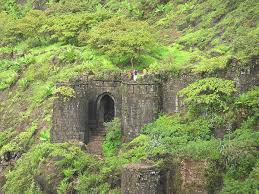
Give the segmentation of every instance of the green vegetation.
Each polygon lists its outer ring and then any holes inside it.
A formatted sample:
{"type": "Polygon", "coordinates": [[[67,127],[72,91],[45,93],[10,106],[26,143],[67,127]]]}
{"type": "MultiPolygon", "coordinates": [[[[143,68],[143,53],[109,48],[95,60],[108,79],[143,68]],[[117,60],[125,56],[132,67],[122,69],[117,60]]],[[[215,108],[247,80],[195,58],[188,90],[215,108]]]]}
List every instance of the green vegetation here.
{"type": "Polygon", "coordinates": [[[116,117],[113,121],[113,122],[106,123],[105,126],[107,133],[105,137],[105,139],[103,143],[103,150],[104,156],[108,157],[114,155],[115,155],[119,148],[121,144],[121,139],[120,120],[117,118],[116,117]]]}
{"type": "MultiPolygon", "coordinates": [[[[32,123],[31,127],[30,127],[23,132],[20,133],[10,141],[9,142],[5,142],[7,143],[1,147],[0,152],[0,156],[8,152],[21,152],[26,151],[29,147],[33,140],[33,136],[37,128],[37,124],[36,123],[32,123]]],[[[2,137],[5,141],[5,139],[9,139],[11,134],[7,132],[8,133],[4,132],[4,133],[0,135],[4,137],[2,137]]]]}
{"type": "Polygon", "coordinates": [[[116,64],[127,64],[130,62],[132,66],[139,59],[142,54],[149,52],[150,49],[155,43],[154,37],[151,35],[150,28],[147,22],[139,21],[133,21],[124,17],[116,17],[105,21],[101,23],[92,29],[89,34],[89,38],[87,42],[93,47],[108,55],[116,64]]]}
{"type": "Polygon", "coordinates": [[[61,95],[64,99],[64,101],[66,101],[70,99],[75,97],[75,93],[74,89],[68,86],[60,86],[62,87],[58,87],[54,92],[54,94],[61,95]]]}
{"type": "MultiPolygon", "coordinates": [[[[4,187],[5,193],[22,192],[39,192],[33,177],[38,176],[42,169],[41,165],[47,163],[51,164],[52,159],[58,156],[59,160],[54,160],[54,165],[61,174],[50,174],[49,176],[58,176],[57,188],[60,194],[66,192],[73,188],[80,193],[107,193],[108,191],[118,193],[119,190],[118,185],[114,187],[110,183],[119,179],[121,169],[124,164],[133,163],[147,158],[152,159],[157,165],[161,165],[166,155],[170,154],[177,158],[206,159],[209,163],[207,171],[207,187],[212,189],[221,188],[223,193],[245,193],[249,192],[254,193],[258,187],[258,152],[256,151],[258,146],[259,132],[254,130],[257,120],[254,114],[250,114],[249,118],[243,120],[241,127],[228,134],[222,139],[215,139],[212,134],[213,127],[206,118],[195,118],[185,115],[162,116],[154,122],[143,128],[142,134],[127,144],[121,144],[120,139],[120,133],[119,120],[116,119],[112,122],[107,124],[108,134],[104,142],[103,147],[105,158],[100,160],[80,150],[77,145],[67,144],[56,144],[44,143],[37,145],[19,159],[15,168],[7,174],[7,181],[4,187]],[[224,186],[220,185],[216,180],[223,180],[224,186]]],[[[251,91],[246,92],[236,99],[238,100],[244,96],[250,96],[251,91]]],[[[239,105],[233,102],[237,112],[240,111],[239,105]]],[[[252,101],[253,97],[247,98],[247,100],[252,101]]]]}
{"type": "Polygon", "coordinates": [[[219,112],[224,112],[228,110],[231,103],[231,97],[235,91],[234,84],[234,82],[230,80],[223,80],[219,78],[205,78],[191,84],[190,85],[179,92],[180,96],[184,96],[184,103],[190,107],[188,108],[194,112],[198,112],[198,114],[204,114],[203,111],[206,111],[205,114],[209,114],[219,112]]]}
{"type": "Polygon", "coordinates": [[[13,0],[0,0],[0,157],[9,153],[19,153],[23,154],[13,165],[3,171],[6,176],[6,181],[3,187],[4,193],[41,193],[34,179],[44,173],[44,165],[52,166],[56,173],[49,173],[48,178],[56,181],[56,188],[59,193],[67,193],[75,191],[79,193],[120,193],[119,185],[113,184],[119,182],[121,169],[124,164],[133,163],[145,160],[150,160],[161,166],[168,155],[177,160],[184,159],[206,160],[209,164],[206,173],[208,190],[216,189],[223,193],[258,193],[259,165],[258,158],[259,136],[258,132],[259,88],[255,87],[241,94],[236,91],[233,81],[213,77],[202,79],[189,85],[181,91],[178,95],[188,109],[180,114],[163,115],[143,128],[140,135],[128,143],[122,143],[118,118],[106,125],[108,131],[103,146],[104,158],[101,160],[82,151],[78,145],[68,143],[55,145],[50,143],[50,131],[53,99],[58,95],[68,101],[76,95],[74,89],[68,86],[56,88],[56,83],[70,80],[86,72],[101,76],[108,72],[127,72],[133,68],[140,70],[147,69],[148,72],[169,72],[175,75],[179,72],[184,71],[202,75],[211,75],[232,65],[239,69],[252,65],[257,65],[255,61],[259,53],[257,41],[259,32],[257,23],[259,13],[257,0],[214,0],[164,1],[160,0],[132,1],[125,0],[117,1],[48,0],[46,5],[40,0],[17,1],[13,0]],[[213,137],[216,129],[225,129],[226,133],[222,139],[213,137]]]}

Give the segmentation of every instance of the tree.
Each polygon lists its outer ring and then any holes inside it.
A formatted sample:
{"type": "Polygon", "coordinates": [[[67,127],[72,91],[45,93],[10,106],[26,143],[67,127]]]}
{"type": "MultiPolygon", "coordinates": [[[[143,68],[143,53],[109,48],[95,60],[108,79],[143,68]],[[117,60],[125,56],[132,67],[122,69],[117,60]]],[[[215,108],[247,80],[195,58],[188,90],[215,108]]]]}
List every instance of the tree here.
{"type": "Polygon", "coordinates": [[[31,42],[40,42],[41,37],[40,28],[43,26],[46,19],[46,16],[44,12],[39,10],[32,10],[26,14],[23,18],[15,20],[13,23],[13,25],[9,25],[5,32],[5,42],[7,43],[11,43],[16,44],[17,42],[26,40],[30,39],[31,42]]]}
{"type": "Polygon", "coordinates": [[[88,35],[88,39],[87,43],[89,43],[91,47],[98,50],[102,53],[110,57],[114,63],[119,64],[129,64],[133,65],[139,58],[142,54],[150,52],[150,49],[155,42],[154,36],[152,35],[150,27],[147,22],[141,21],[136,21],[129,19],[125,17],[114,17],[101,23],[89,31],[88,35]]]}
{"type": "Polygon", "coordinates": [[[62,42],[68,44],[76,44],[78,39],[78,35],[79,35],[81,31],[83,31],[87,32],[91,27],[95,25],[99,22],[111,17],[109,15],[107,12],[101,12],[91,13],[85,12],[87,13],[78,13],[56,16],[49,17],[47,20],[47,25],[45,25],[42,29],[42,30],[51,40],[55,42],[55,41],[62,42]]]}

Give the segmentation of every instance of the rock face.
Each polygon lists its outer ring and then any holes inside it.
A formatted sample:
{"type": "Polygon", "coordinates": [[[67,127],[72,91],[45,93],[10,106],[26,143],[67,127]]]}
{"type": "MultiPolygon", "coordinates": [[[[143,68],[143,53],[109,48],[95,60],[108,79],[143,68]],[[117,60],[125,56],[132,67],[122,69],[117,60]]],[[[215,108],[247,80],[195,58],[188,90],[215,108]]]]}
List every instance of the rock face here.
{"type": "Polygon", "coordinates": [[[180,193],[200,194],[204,194],[209,192],[207,191],[206,187],[206,178],[204,175],[206,169],[208,164],[207,163],[206,161],[199,161],[187,160],[183,160],[181,163],[180,170],[181,182],[180,193]]]}
{"type": "Polygon", "coordinates": [[[15,161],[21,157],[22,153],[20,152],[8,152],[4,153],[1,157],[0,155],[0,172],[6,167],[13,164],[14,162],[15,164],[15,161]]]}
{"type": "MultiPolygon", "coordinates": [[[[65,142],[71,140],[75,140],[83,142],[87,144],[92,139],[91,134],[98,133],[98,130],[103,126],[103,122],[109,121],[113,117],[117,117],[121,119],[121,124],[122,132],[125,141],[129,141],[138,135],[141,128],[146,124],[157,118],[159,113],[173,113],[181,111],[184,107],[183,103],[177,95],[179,91],[193,82],[206,77],[219,77],[225,79],[233,80],[236,85],[237,91],[244,91],[253,86],[258,85],[259,81],[258,75],[259,67],[256,61],[252,66],[240,68],[233,62],[227,69],[209,74],[200,73],[196,74],[184,72],[176,76],[166,74],[152,75],[147,75],[135,81],[129,80],[126,75],[119,74],[110,75],[105,79],[105,75],[98,77],[91,75],[82,76],[76,80],[65,83],[59,83],[58,86],[68,86],[74,89],[76,96],[66,102],[61,95],[54,103],[53,114],[53,127],[51,131],[51,136],[52,142],[65,142]]],[[[225,129],[219,129],[215,131],[215,136],[221,136],[225,129]]]]}
{"type": "Polygon", "coordinates": [[[125,166],[124,167],[122,171],[121,194],[160,194],[164,193],[163,189],[164,189],[162,185],[161,184],[161,180],[160,171],[155,167],[151,165],[145,164],[133,164],[125,166]]]}
{"type": "Polygon", "coordinates": [[[158,168],[152,165],[146,164],[131,164],[124,166],[122,171],[121,188],[121,193],[124,194],[201,194],[216,193],[216,187],[213,191],[208,189],[206,182],[206,177],[205,173],[208,166],[208,162],[204,160],[182,160],[181,162],[173,163],[169,163],[158,169],[158,168]]]}

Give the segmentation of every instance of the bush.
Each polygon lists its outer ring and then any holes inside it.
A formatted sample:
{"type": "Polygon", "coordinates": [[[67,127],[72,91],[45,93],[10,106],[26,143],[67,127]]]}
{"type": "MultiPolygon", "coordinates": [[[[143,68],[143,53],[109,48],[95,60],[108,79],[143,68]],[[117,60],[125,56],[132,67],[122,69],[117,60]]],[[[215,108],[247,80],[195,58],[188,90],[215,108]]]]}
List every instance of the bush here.
{"type": "MultiPolygon", "coordinates": [[[[98,180],[97,185],[101,185],[104,184],[102,179],[97,179],[100,177],[98,173],[100,166],[101,162],[98,162],[95,158],[90,155],[84,153],[80,148],[75,145],[66,143],[64,144],[58,144],[42,143],[44,144],[39,144],[32,148],[28,153],[24,154],[21,158],[17,163],[14,169],[9,172],[6,177],[7,178],[6,183],[3,189],[7,194],[16,193],[28,193],[32,190],[35,191],[39,190],[36,183],[34,178],[39,172],[40,165],[44,162],[50,161],[53,158],[60,158],[59,160],[55,160],[55,165],[61,174],[56,176],[60,176],[61,180],[59,184],[58,190],[63,192],[63,193],[67,192],[68,187],[74,179],[76,175],[83,177],[83,175],[90,177],[94,177],[98,180]]],[[[86,182],[82,182],[83,178],[79,178],[80,181],[78,182],[76,187],[77,192],[81,193],[91,189],[91,186],[95,186],[91,180],[87,179],[86,182]],[[86,190],[80,190],[80,185],[83,184],[86,190]]]]}
{"type": "Polygon", "coordinates": [[[48,14],[55,14],[55,15],[59,14],[76,13],[81,12],[85,12],[89,11],[90,12],[97,11],[97,9],[101,2],[100,0],[92,1],[86,1],[76,0],[70,1],[64,0],[66,1],[52,1],[49,6],[47,10],[46,10],[48,14]]]}
{"type": "Polygon", "coordinates": [[[81,58],[81,56],[80,52],[73,47],[68,47],[65,51],[60,54],[59,57],[61,61],[61,64],[71,64],[76,62],[80,62],[81,58]]]}
{"type": "Polygon", "coordinates": [[[40,133],[40,140],[43,142],[50,142],[50,130],[44,129],[46,130],[42,130],[40,133]]]}
{"type": "Polygon", "coordinates": [[[6,37],[5,37],[7,29],[8,29],[13,25],[13,21],[12,17],[4,12],[0,12],[0,38],[1,42],[0,45],[1,47],[4,43],[5,38],[6,40],[6,37]]]}
{"type": "Polygon", "coordinates": [[[99,22],[103,21],[105,19],[109,18],[109,14],[107,12],[104,12],[100,13],[81,13],[71,14],[56,16],[52,16],[48,18],[47,23],[41,30],[46,36],[47,39],[50,35],[51,42],[61,42],[67,44],[78,44],[77,40],[80,33],[80,32],[84,31],[88,31],[99,22]]]}
{"type": "Polygon", "coordinates": [[[68,86],[61,86],[54,90],[53,94],[57,94],[61,95],[64,99],[66,101],[70,99],[75,97],[75,90],[72,88],[68,86]]]}
{"type": "Polygon", "coordinates": [[[8,43],[17,44],[17,42],[21,41],[28,40],[30,39],[31,45],[29,46],[36,46],[41,42],[42,38],[41,31],[40,32],[41,27],[45,24],[47,18],[44,12],[39,10],[33,10],[29,12],[24,16],[24,17],[15,21],[14,25],[10,26],[6,31],[6,40],[8,43]]]}
{"type": "Polygon", "coordinates": [[[0,72],[0,91],[5,89],[7,88],[17,81],[18,76],[17,72],[16,72],[12,70],[8,70],[6,71],[0,72]]]}
{"type": "Polygon", "coordinates": [[[151,146],[153,147],[152,151],[154,155],[156,151],[158,154],[175,152],[177,153],[179,149],[181,149],[185,146],[193,141],[204,140],[211,140],[211,127],[207,120],[199,119],[192,121],[182,120],[179,115],[174,115],[173,117],[167,116],[162,116],[154,122],[145,126],[142,132],[147,135],[151,138],[151,146]]]}
{"type": "Polygon", "coordinates": [[[249,115],[258,114],[259,106],[258,102],[259,96],[259,87],[254,87],[245,93],[241,94],[237,100],[236,99],[235,105],[239,108],[243,109],[243,113],[245,111],[249,115]]]}
{"type": "Polygon", "coordinates": [[[2,147],[8,143],[13,136],[15,136],[16,132],[11,128],[10,129],[6,129],[6,130],[0,132],[0,151],[2,147]]]}
{"type": "Polygon", "coordinates": [[[116,118],[111,122],[105,123],[106,133],[105,139],[102,146],[103,148],[103,152],[105,157],[107,157],[114,156],[118,150],[121,144],[121,131],[120,120],[117,118],[116,118]]]}
{"type": "Polygon", "coordinates": [[[31,123],[33,124],[23,132],[19,133],[19,135],[18,135],[9,142],[3,146],[0,150],[0,156],[1,156],[7,152],[23,152],[27,150],[30,146],[33,140],[33,136],[35,133],[38,127],[36,121],[35,123],[31,123]]]}
{"type": "Polygon", "coordinates": [[[236,90],[235,90],[234,86],[234,82],[230,80],[225,80],[218,78],[210,77],[212,78],[206,78],[195,82],[191,84],[187,87],[180,91],[178,95],[182,97],[184,97],[184,102],[188,107],[190,110],[199,114],[208,114],[227,111],[230,107],[231,101],[233,101],[233,95],[236,90]]]}

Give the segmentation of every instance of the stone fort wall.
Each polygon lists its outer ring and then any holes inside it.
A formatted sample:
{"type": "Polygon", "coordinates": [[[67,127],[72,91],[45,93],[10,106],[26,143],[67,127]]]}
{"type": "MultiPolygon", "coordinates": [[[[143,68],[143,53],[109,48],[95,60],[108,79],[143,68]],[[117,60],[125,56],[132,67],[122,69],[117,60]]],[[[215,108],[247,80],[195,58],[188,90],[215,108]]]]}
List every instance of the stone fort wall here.
{"type": "Polygon", "coordinates": [[[59,83],[58,86],[67,85],[73,88],[76,93],[76,97],[66,102],[59,98],[54,102],[53,115],[53,126],[51,132],[52,142],[64,142],[70,140],[77,140],[88,143],[89,139],[89,131],[97,128],[97,116],[98,112],[97,107],[98,100],[102,95],[107,94],[114,100],[115,116],[121,119],[121,125],[122,131],[125,141],[129,141],[138,135],[142,127],[146,124],[156,119],[161,112],[168,113],[173,113],[181,111],[184,107],[182,100],[177,97],[177,93],[183,88],[187,86],[191,83],[206,77],[220,77],[224,79],[229,79],[235,81],[236,87],[238,91],[244,91],[253,86],[258,85],[259,81],[258,74],[258,64],[255,62],[252,66],[240,68],[234,63],[226,70],[219,71],[212,73],[202,73],[196,74],[188,72],[183,72],[176,75],[163,74],[155,75],[150,75],[136,81],[125,80],[125,75],[116,76],[116,78],[111,76],[109,79],[102,78],[97,80],[95,76],[83,78],[66,83],[59,83]]]}
{"type": "Polygon", "coordinates": [[[63,98],[59,98],[55,101],[53,111],[53,125],[51,137],[53,142],[64,142],[70,140],[78,140],[87,143],[89,139],[89,131],[97,128],[98,121],[97,119],[98,115],[97,104],[100,97],[106,94],[110,96],[114,101],[115,117],[121,118],[122,132],[126,140],[134,138],[142,127],[156,118],[161,110],[161,100],[159,94],[159,85],[152,83],[144,83],[126,82],[115,80],[89,80],[78,83],[61,83],[57,86],[68,86],[73,88],[76,93],[76,97],[64,103],[63,98]]]}

